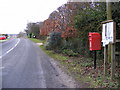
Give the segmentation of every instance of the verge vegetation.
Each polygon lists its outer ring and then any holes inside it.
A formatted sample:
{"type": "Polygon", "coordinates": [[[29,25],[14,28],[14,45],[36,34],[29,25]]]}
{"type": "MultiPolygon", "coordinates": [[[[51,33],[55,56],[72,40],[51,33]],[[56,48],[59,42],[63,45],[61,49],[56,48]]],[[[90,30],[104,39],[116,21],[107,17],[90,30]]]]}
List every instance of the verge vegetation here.
{"type": "MultiPolygon", "coordinates": [[[[103,71],[103,61],[101,60],[97,60],[97,68],[95,71],[93,68],[93,59],[91,58],[86,58],[81,55],[80,55],[77,57],[69,56],[59,53],[55,53],[54,51],[50,50],[46,50],[44,46],[42,45],[38,46],[49,56],[53,58],[59,62],[60,62],[61,66],[60,66],[64,71],[70,75],[75,78],[76,81],[83,85],[83,87],[94,88],[118,88],[119,82],[118,83],[118,78],[115,78],[112,82],[111,80],[109,75],[108,75],[105,77],[104,78],[103,71]]],[[[36,39],[29,39],[36,43],[41,43],[46,42],[41,40],[36,39]]],[[[107,72],[110,73],[110,65],[107,72]]]]}
{"type": "Polygon", "coordinates": [[[36,43],[45,43],[43,42],[45,41],[41,40],[34,38],[29,38],[30,40],[36,43]]]}

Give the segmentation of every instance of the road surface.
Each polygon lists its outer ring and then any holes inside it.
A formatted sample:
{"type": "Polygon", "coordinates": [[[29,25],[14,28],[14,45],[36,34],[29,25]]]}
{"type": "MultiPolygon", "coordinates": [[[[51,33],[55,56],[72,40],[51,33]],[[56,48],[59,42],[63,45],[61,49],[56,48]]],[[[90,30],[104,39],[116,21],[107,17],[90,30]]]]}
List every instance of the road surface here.
{"type": "Polygon", "coordinates": [[[20,38],[15,38],[17,39],[12,39],[3,43],[2,44],[2,53],[0,56],[1,59],[2,57],[2,67],[0,67],[1,70],[2,68],[2,88],[65,88],[76,87],[75,84],[66,74],[62,73],[53,60],[46,55],[37,45],[28,39],[20,38]]]}

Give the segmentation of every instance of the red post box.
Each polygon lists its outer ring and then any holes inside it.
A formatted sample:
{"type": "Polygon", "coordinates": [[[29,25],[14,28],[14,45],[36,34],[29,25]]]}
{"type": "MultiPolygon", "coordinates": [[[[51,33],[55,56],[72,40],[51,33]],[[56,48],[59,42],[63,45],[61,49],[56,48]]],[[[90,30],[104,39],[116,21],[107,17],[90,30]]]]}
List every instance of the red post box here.
{"type": "Polygon", "coordinates": [[[89,33],[89,46],[91,51],[96,50],[101,50],[101,37],[99,33],[93,32],[94,33],[89,33]]]}

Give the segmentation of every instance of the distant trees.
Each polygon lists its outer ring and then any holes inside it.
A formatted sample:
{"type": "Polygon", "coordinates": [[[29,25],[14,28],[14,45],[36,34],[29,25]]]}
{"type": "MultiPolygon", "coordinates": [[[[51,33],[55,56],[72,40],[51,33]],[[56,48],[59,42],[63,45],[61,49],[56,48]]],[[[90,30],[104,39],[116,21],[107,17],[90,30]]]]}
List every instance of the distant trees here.
{"type": "Polygon", "coordinates": [[[30,23],[32,22],[28,23],[26,29],[25,30],[27,34],[27,36],[28,34],[31,39],[31,37],[38,38],[40,37],[40,29],[43,23],[42,22],[30,23]]]}
{"type": "Polygon", "coordinates": [[[26,33],[24,32],[18,32],[20,33],[16,36],[19,38],[22,37],[26,37],[26,33]]]}
{"type": "Polygon", "coordinates": [[[46,35],[46,37],[49,33],[54,32],[61,32],[62,34],[61,35],[63,38],[74,37],[76,36],[76,30],[72,24],[73,24],[72,19],[72,18],[74,15],[74,11],[73,11],[71,7],[70,9],[70,4],[65,4],[61,6],[55,11],[54,11],[50,14],[48,19],[44,21],[42,28],[40,30],[40,34],[42,35],[46,35]]]}

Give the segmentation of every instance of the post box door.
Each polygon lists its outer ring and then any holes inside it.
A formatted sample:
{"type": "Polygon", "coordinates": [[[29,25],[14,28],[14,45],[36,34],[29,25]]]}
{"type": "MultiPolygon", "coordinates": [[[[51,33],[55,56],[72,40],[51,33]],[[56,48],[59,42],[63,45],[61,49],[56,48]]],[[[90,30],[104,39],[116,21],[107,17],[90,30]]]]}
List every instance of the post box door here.
{"type": "Polygon", "coordinates": [[[89,46],[91,51],[94,50],[101,50],[101,37],[99,33],[89,33],[89,46]]]}

